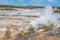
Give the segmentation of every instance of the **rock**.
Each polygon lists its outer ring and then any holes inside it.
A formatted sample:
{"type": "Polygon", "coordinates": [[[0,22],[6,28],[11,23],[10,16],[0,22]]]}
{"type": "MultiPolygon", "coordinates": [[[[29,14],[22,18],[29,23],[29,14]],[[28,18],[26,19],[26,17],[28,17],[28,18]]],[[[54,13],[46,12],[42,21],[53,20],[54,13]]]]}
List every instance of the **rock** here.
{"type": "Polygon", "coordinates": [[[60,27],[59,27],[55,29],[47,32],[45,34],[49,36],[55,36],[60,37],[60,27]]]}
{"type": "Polygon", "coordinates": [[[55,29],[54,32],[56,36],[60,37],[60,27],[59,27],[55,29]]]}
{"type": "Polygon", "coordinates": [[[44,34],[47,36],[54,36],[53,31],[48,31],[44,34]]]}

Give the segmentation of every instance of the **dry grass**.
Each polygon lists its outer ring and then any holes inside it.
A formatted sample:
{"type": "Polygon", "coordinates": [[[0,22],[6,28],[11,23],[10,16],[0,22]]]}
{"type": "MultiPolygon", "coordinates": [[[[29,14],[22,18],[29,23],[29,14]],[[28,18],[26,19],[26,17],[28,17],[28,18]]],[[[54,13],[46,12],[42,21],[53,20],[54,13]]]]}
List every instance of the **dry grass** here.
{"type": "Polygon", "coordinates": [[[40,34],[39,36],[34,39],[35,40],[60,40],[60,38],[55,36],[47,36],[43,34],[40,34]]]}
{"type": "MultiPolygon", "coordinates": [[[[41,33],[37,36],[35,36],[37,37],[31,40],[60,40],[60,38],[55,36],[45,36],[43,32],[43,34],[41,33]]],[[[0,33],[0,40],[2,40],[3,36],[3,33],[0,33]]],[[[14,38],[10,38],[12,39],[8,39],[10,40],[14,40],[14,38]]]]}

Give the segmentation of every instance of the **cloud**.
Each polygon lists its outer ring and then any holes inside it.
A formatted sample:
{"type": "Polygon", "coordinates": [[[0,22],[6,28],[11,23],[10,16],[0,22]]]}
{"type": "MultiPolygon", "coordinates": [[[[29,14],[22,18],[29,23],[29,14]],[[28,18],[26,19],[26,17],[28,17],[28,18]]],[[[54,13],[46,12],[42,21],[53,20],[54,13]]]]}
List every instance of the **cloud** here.
{"type": "Polygon", "coordinates": [[[5,3],[10,1],[7,0],[0,0],[0,2],[4,2],[5,3]]]}
{"type": "Polygon", "coordinates": [[[56,2],[56,0],[47,0],[50,2],[56,2]]]}
{"type": "Polygon", "coordinates": [[[43,0],[30,0],[33,2],[46,2],[43,0]]]}
{"type": "Polygon", "coordinates": [[[24,2],[24,0],[17,0],[20,2],[24,2]]]}
{"type": "Polygon", "coordinates": [[[8,1],[6,0],[0,0],[0,4],[5,5],[3,4],[8,4],[8,1]]]}

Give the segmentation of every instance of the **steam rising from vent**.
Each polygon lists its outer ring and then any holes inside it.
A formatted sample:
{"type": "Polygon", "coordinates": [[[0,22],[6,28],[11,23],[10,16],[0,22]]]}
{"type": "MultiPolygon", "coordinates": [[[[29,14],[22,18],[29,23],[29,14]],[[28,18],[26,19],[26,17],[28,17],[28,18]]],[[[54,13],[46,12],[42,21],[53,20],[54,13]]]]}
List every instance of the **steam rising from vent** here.
{"type": "Polygon", "coordinates": [[[55,13],[53,12],[53,8],[49,5],[47,6],[46,6],[43,12],[43,14],[42,12],[39,16],[39,18],[37,18],[31,22],[30,21],[31,26],[32,24],[34,28],[35,27],[39,24],[43,24],[48,25],[51,23],[57,24],[58,22],[58,17],[52,13],[55,13]],[[50,23],[49,24],[49,22],[50,22],[50,23]]]}

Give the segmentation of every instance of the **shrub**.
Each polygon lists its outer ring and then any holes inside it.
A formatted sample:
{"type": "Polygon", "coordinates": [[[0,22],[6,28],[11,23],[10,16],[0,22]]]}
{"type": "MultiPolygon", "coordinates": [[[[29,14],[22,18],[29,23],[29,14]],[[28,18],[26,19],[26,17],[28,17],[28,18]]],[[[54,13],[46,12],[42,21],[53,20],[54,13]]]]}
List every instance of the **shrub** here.
{"type": "Polygon", "coordinates": [[[57,13],[60,13],[60,9],[58,9],[53,12],[57,13]]]}
{"type": "Polygon", "coordinates": [[[34,27],[30,27],[28,30],[28,31],[30,34],[35,32],[34,27]]]}
{"type": "Polygon", "coordinates": [[[7,27],[6,32],[4,36],[4,40],[10,40],[11,36],[11,32],[9,27],[7,27]]]}
{"type": "Polygon", "coordinates": [[[22,39],[26,40],[25,39],[27,40],[29,35],[35,32],[34,27],[30,27],[28,30],[28,32],[21,31],[21,32],[17,34],[15,40],[24,40],[22,39]]]}
{"type": "Polygon", "coordinates": [[[44,31],[46,31],[53,30],[55,26],[54,25],[53,23],[48,26],[46,25],[43,26],[44,31]]]}

